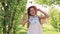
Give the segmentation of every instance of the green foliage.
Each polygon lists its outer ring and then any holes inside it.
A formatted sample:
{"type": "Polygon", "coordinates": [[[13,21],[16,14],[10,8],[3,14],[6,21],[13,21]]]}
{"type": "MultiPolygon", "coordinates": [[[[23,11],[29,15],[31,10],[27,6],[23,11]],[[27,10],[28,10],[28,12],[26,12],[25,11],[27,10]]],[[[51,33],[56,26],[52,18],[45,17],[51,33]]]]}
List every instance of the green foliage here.
{"type": "Polygon", "coordinates": [[[51,6],[52,4],[59,5],[60,5],[60,0],[35,0],[35,3],[43,5],[47,5],[51,6]]]}
{"type": "Polygon", "coordinates": [[[58,31],[60,31],[60,12],[54,8],[51,8],[50,11],[49,15],[50,15],[49,21],[54,28],[58,31]]]}
{"type": "Polygon", "coordinates": [[[26,9],[25,9],[26,7],[25,7],[26,6],[27,0],[0,0],[0,34],[4,33],[3,34],[6,34],[7,33],[7,34],[19,34],[20,32],[17,31],[20,31],[20,30],[18,30],[20,27],[19,27],[20,26],[20,19],[21,19],[21,17],[24,12],[26,9]],[[18,33],[17,32],[18,32],[18,33]]]}

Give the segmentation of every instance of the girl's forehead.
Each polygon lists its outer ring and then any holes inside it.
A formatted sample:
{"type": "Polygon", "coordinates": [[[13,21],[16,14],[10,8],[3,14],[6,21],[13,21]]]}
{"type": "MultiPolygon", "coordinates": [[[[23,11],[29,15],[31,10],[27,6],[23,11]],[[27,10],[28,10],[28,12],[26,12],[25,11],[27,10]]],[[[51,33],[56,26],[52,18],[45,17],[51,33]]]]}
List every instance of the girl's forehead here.
{"type": "Polygon", "coordinates": [[[34,10],[34,8],[30,8],[30,10],[34,10]]]}

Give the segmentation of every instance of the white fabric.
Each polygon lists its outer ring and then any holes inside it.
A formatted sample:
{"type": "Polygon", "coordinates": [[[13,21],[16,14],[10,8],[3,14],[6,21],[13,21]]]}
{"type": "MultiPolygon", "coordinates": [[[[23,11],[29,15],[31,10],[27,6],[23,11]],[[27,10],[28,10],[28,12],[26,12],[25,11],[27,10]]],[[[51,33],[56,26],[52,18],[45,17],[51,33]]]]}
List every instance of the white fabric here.
{"type": "Polygon", "coordinates": [[[34,16],[33,18],[31,15],[29,19],[30,25],[28,29],[27,34],[42,34],[42,28],[39,22],[39,20],[38,16],[34,16]]]}

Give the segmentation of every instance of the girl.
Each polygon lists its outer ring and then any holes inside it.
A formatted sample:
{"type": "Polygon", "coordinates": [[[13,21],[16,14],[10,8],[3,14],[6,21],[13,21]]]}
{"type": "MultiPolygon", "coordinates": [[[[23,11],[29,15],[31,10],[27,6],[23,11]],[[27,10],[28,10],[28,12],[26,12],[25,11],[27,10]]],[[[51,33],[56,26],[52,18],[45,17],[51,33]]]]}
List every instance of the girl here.
{"type": "Polygon", "coordinates": [[[48,18],[48,14],[47,14],[39,9],[38,9],[34,6],[32,6],[28,8],[28,13],[24,14],[24,15],[20,23],[20,24],[25,25],[23,24],[28,23],[28,29],[27,34],[42,34],[42,30],[41,23],[41,19],[45,19],[48,18]],[[39,11],[45,15],[43,16],[37,16],[37,11],[39,11]],[[28,19],[26,19],[26,15],[27,17],[28,16],[28,19]],[[28,14],[28,15],[27,15],[27,14],[28,14]]]}

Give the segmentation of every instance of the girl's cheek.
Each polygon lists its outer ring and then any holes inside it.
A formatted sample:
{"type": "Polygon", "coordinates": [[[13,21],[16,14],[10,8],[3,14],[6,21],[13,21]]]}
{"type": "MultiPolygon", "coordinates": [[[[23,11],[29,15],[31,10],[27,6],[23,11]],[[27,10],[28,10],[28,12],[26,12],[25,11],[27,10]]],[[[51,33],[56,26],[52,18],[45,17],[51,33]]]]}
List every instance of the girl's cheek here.
{"type": "Polygon", "coordinates": [[[32,10],[30,14],[33,14],[33,12],[32,10]]]}

